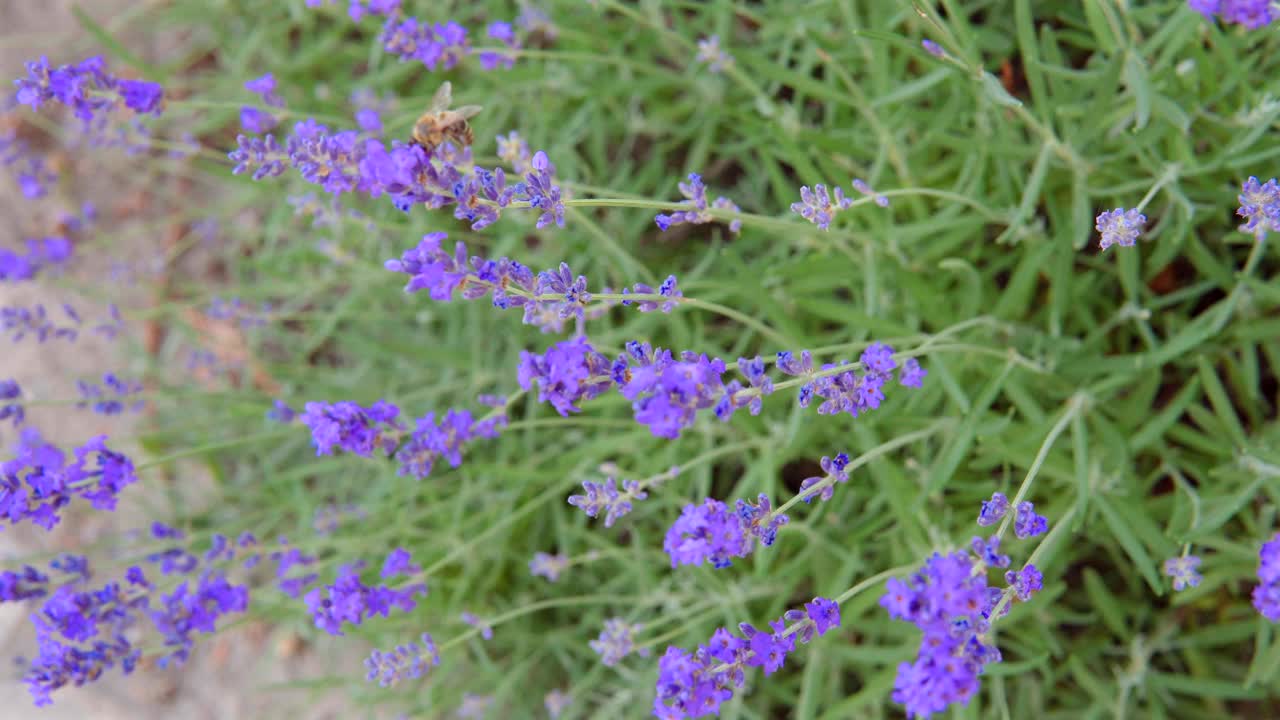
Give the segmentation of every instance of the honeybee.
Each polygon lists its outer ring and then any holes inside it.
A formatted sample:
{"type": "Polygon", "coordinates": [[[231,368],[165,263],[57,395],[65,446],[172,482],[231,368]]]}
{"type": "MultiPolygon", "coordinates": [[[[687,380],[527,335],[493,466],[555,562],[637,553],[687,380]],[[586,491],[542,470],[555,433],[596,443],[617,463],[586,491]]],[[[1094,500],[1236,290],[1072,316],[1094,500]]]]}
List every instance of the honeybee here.
{"type": "Polygon", "coordinates": [[[447,140],[459,146],[470,146],[474,140],[474,134],[467,121],[482,110],[481,106],[469,105],[454,109],[448,109],[452,101],[451,82],[445,81],[435,93],[426,112],[419,117],[414,126],[412,134],[412,141],[429,152],[447,140]]]}

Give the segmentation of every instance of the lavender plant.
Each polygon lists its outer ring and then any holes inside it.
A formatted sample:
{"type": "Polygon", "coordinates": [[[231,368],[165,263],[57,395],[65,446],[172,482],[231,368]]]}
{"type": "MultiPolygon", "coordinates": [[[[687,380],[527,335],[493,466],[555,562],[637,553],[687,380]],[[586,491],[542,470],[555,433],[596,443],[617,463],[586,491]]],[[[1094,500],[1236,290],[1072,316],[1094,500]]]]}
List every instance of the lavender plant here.
{"type": "Polygon", "coordinates": [[[21,606],[37,636],[20,669],[37,705],[116,673],[173,671],[240,616],[304,630],[339,674],[315,681],[339,689],[359,715],[430,717],[1037,717],[1264,717],[1280,713],[1280,555],[1275,232],[1280,232],[1280,196],[1267,144],[1280,61],[1270,2],[1016,3],[1004,14],[978,3],[812,7],[801,25],[784,5],[591,2],[432,4],[398,0],[306,0],[251,5],[174,0],[128,21],[178,32],[182,51],[146,60],[129,47],[125,30],[82,12],[100,54],[50,49],[19,68],[0,130],[0,188],[40,212],[0,253],[0,287],[61,292],[59,305],[5,294],[0,315],[6,343],[71,351],[92,337],[126,354],[92,376],[47,380],[6,368],[1,386],[0,528],[52,529],[141,502],[150,530],[105,539],[103,557],[35,556],[0,568],[0,601],[21,606]],[[116,212],[84,211],[75,177],[97,167],[147,179],[164,243],[153,266],[123,268],[120,277],[148,277],[151,301],[101,287],[99,259],[117,251],[116,212]],[[56,413],[93,409],[108,436],[55,443],[56,413]],[[197,461],[216,478],[205,498],[164,498],[170,475],[197,461]],[[430,105],[446,80],[457,100],[464,113],[430,105]]]}

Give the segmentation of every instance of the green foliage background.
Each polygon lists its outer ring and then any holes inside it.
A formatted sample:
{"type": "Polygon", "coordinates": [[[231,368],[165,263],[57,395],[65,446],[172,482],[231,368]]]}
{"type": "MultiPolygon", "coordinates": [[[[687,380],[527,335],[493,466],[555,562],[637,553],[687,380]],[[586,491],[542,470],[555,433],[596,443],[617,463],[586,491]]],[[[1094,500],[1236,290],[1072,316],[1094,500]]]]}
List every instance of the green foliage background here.
{"type": "MultiPolygon", "coordinates": [[[[476,446],[459,469],[440,468],[423,483],[398,477],[385,462],[313,456],[304,427],[281,428],[261,420],[271,398],[249,387],[173,400],[149,441],[158,453],[199,454],[218,470],[221,499],[205,510],[167,509],[195,533],[283,535],[321,556],[324,580],[340,565],[406,546],[429,571],[430,595],[413,614],[375,620],[322,647],[389,647],[429,630],[449,649],[428,679],[385,691],[347,660],[302,690],[349,693],[371,715],[446,716],[466,692],[495,695],[494,717],[540,717],[543,693],[566,687],[574,702],[564,717],[643,718],[653,694],[655,656],[605,669],[587,645],[610,616],[645,624],[638,641],[656,655],[669,643],[693,648],[719,624],[761,623],[816,595],[835,596],[868,577],[969,543],[980,500],[996,489],[1011,495],[1034,468],[1030,498],[1058,529],[1046,543],[1010,542],[1016,565],[1036,551],[1046,590],[998,625],[1004,662],[989,668],[977,699],[952,718],[1275,717],[1280,637],[1249,605],[1258,545],[1275,530],[1280,468],[1276,419],[1280,324],[1275,252],[1236,230],[1235,196],[1244,177],[1276,175],[1280,118],[1280,40],[1273,28],[1250,32],[1210,24],[1178,2],[609,2],[545,2],[560,37],[522,54],[514,70],[483,73],[473,61],[446,73],[398,62],[376,43],[377,20],[354,26],[339,6],[308,11],[301,1],[175,0],[127,20],[182,37],[181,53],[150,67],[104,34],[116,62],[167,84],[172,131],[193,130],[212,148],[193,175],[191,217],[221,217],[227,282],[207,293],[279,304],[276,321],[250,335],[255,356],[289,402],[392,399],[413,415],[475,405],[475,394],[512,392],[518,354],[556,341],[485,302],[431,303],[380,267],[427,232],[445,230],[484,256],[510,255],[537,270],[565,260],[600,288],[678,276],[686,295],[730,309],[681,308],[668,316],[619,310],[587,326],[593,343],[615,351],[630,338],[732,358],[811,347],[823,362],[852,357],[874,339],[915,350],[930,373],[922,390],[895,389],[883,409],[861,418],[819,416],[782,393],[768,398],[761,417],[705,418],[676,442],[654,439],[615,395],[566,420],[537,403],[520,402],[502,439],[476,446]],[[748,214],[739,238],[717,223],[657,232],[650,209],[584,202],[571,208],[565,231],[538,231],[518,212],[475,234],[445,211],[398,213],[384,201],[342,199],[367,216],[313,229],[285,200],[312,189],[293,175],[257,183],[227,173],[243,82],[270,70],[279,80],[289,122],[311,116],[334,127],[352,126],[349,93],[363,87],[395,99],[388,134],[404,137],[441,79],[453,80],[456,102],[486,107],[475,121],[477,162],[495,162],[494,136],[513,129],[550,156],[575,199],[677,201],[676,182],[694,171],[748,214]],[[706,497],[792,496],[821,455],[876,453],[827,504],[798,508],[777,544],[722,570],[669,566],[661,538],[684,504],[706,497]],[[601,480],[604,462],[637,479],[722,449],[664,486],[609,531],[564,503],[584,479],[601,480]],[[892,197],[890,209],[860,204],[823,233],[787,211],[801,184],[847,184],[856,176],[892,197]],[[1099,253],[1092,218],[1103,209],[1134,206],[1154,188],[1140,245],[1099,253]],[[1174,596],[1159,566],[1187,544],[1204,559],[1202,585],[1174,596]],[[737,64],[719,76],[694,61],[696,39],[716,32],[737,64]],[[329,503],[356,503],[365,514],[323,538],[311,530],[314,514],[329,503]],[[527,572],[536,551],[568,553],[576,562],[555,585],[527,572]],[[485,643],[457,619],[462,609],[502,621],[485,643]],[[946,61],[923,52],[921,37],[942,44],[946,61]],[[921,439],[885,450],[883,444],[920,429],[921,439]]],[[[914,656],[919,633],[878,608],[879,583],[845,603],[843,629],[811,644],[774,677],[758,677],[724,709],[727,718],[898,718],[889,697],[897,664],[914,656]]],[[[483,46],[483,23],[515,16],[512,2],[405,2],[408,13],[429,21],[459,20],[483,46]]],[[[252,612],[317,636],[301,604],[264,587],[252,612]]],[[[170,319],[209,299],[201,289],[165,308],[170,319]]]]}

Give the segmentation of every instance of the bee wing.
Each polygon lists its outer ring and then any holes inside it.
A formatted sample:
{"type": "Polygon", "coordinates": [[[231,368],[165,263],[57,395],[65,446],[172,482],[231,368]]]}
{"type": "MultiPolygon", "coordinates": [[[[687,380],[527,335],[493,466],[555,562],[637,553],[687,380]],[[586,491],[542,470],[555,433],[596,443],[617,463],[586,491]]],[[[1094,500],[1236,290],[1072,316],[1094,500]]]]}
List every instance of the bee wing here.
{"type": "Polygon", "coordinates": [[[481,106],[471,105],[467,105],[455,109],[454,111],[461,119],[466,120],[471,118],[480,113],[483,108],[481,106]]]}
{"type": "Polygon", "coordinates": [[[452,101],[452,90],[450,81],[444,81],[434,94],[429,107],[429,112],[439,112],[448,108],[452,101]]]}

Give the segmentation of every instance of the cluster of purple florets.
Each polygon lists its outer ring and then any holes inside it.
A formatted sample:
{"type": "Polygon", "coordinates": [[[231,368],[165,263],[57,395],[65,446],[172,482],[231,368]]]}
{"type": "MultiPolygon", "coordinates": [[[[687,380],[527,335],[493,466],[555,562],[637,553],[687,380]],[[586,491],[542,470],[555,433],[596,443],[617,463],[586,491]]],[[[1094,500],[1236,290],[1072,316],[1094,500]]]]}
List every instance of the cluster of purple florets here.
{"type": "Polygon", "coordinates": [[[632,509],[632,501],[646,499],[648,496],[639,480],[624,479],[621,494],[613,477],[608,477],[601,483],[590,481],[583,481],[584,495],[573,495],[568,498],[568,504],[580,508],[589,517],[596,517],[604,513],[604,527],[609,528],[620,518],[630,513],[632,509]]]}
{"type": "Polygon", "coordinates": [[[16,525],[25,520],[45,529],[50,529],[60,521],[61,511],[74,498],[86,499],[97,510],[114,510],[119,491],[138,480],[132,462],[126,455],[107,449],[105,436],[98,436],[76,449],[70,458],[62,449],[45,442],[36,428],[26,427],[23,431],[12,458],[0,465],[0,528],[16,525]]]}
{"type": "Polygon", "coordinates": [[[130,411],[138,411],[144,407],[146,402],[133,398],[142,392],[143,386],[141,382],[123,379],[113,373],[104,373],[101,384],[82,380],[77,382],[77,388],[83,400],[76,405],[82,409],[91,408],[94,413],[106,415],[115,415],[130,411]]]}
{"type": "Polygon", "coordinates": [[[159,84],[146,81],[121,79],[109,73],[102,57],[93,56],[79,63],[52,67],[43,55],[39,60],[26,63],[27,77],[15,81],[17,88],[16,101],[37,110],[46,103],[55,102],[67,107],[87,126],[119,105],[123,105],[136,113],[159,115],[162,109],[163,89],[159,84]]]}
{"type": "MultiPolygon", "coordinates": [[[[512,23],[497,21],[486,26],[486,35],[501,44],[502,48],[480,50],[478,54],[470,45],[467,28],[456,22],[432,23],[401,15],[401,0],[350,0],[348,7],[349,17],[358,23],[367,16],[383,16],[387,18],[380,39],[384,50],[399,57],[403,61],[420,61],[430,70],[454,68],[463,58],[477,53],[483,70],[509,69],[514,65],[515,53],[523,45],[512,23]]],[[[545,28],[550,27],[542,14],[526,9],[517,20],[517,25],[529,32],[536,30],[546,39],[554,39],[554,28],[549,33],[545,28]],[[541,19],[535,26],[535,14],[541,19]]],[[[309,7],[317,7],[326,4],[325,0],[306,0],[309,7]]]]}
{"type": "Polygon", "coordinates": [[[402,681],[422,678],[431,667],[440,665],[440,656],[434,640],[430,633],[423,632],[418,642],[411,642],[397,646],[392,651],[386,652],[375,649],[365,661],[368,681],[377,681],[382,688],[390,687],[402,681]]]}
{"type": "MultiPolygon", "coordinates": [[[[0,332],[10,333],[9,340],[16,344],[29,335],[34,336],[40,344],[50,339],[74,342],[79,338],[84,322],[78,312],[68,304],[61,305],[64,321],[57,321],[41,303],[30,307],[20,306],[0,306],[0,332]]],[[[118,307],[112,303],[108,308],[109,318],[94,325],[91,331],[107,340],[114,340],[123,329],[124,323],[118,307]]]]}
{"type": "MultiPolygon", "coordinates": [[[[1010,601],[1028,602],[1043,586],[1043,575],[1031,563],[1018,570],[1009,570],[1003,575],[1008,589],[987,586],[987,568],[1008,568],[1011,558],[1000,552],[1000,536],[974,537],[970,544],[972,553],[933,554],[919,571],[906,580],[890,579],[880,603],[892,618],[908,621],[919,627],[923,634],[916,660],[899,665],[893,699],[905,706],[908,717],[927,717],[954,704],[967,704],[979,686],[978,677],[986,664],[1001,661],[1000,650],[985,639],[993,621],[1007,612],[1010,601]]],[[[1030,503],[1018,503],[1017,535],[1021,538],[1042,533],[1047,529],[1047,520],[1035,513],[1030,503]]],[[[1011,508],[1007,497],[998,492],[982,504],[978,520],[979,526],[991,526],[1003,518],[1011,508]]]]}
{"type": "MultiPolygon", "coordinates": [[[[903,704],[909,717],[927,717],[954,704],[967,704],[979,687],[978,677],[986,664],[1001,660],[1000,650],[984,638],[1005,591],[987,585],[985,573],[976,572],[969,554],[958,552],[946,555],[934,553],[920,570],[905,581],[894,578],[889,581],[880,603],[892,617],[915,624],[924,633],[916,660],[899,665],[893,696],[894,701],[903,704]]],[[[1019,571],[1011,571],[1005,575],[1012,595],[1025,602],[1042,586],[1041,574],[1032,564],[1019,571]]]]}
{"type": "Polygon", "coordinates": [[[1280,185],[1274,177],[1261,184],[1257,178],[1251,176],[1242,185],[1241,192],[1238,198],[1240,205],[1236,213],[1247,221],[1239,227],[1241,231],[1252,234],[1261,240],[1269,232],[1280,231],[1280,185]]]}
{"type": "Polygon", "coordinates": [[[333,403],[308,402],[299,420],[310,429],[317,455],[331,454],[336,450],[370,458],[375,452],[394,457],[399,464],[398,474],[422,478],[429,476],[436,461],[442,458],[454,468],[462,463],[462,451],[468,443],[481,438],[494,439],[506,422],[505,415],[497,414],[477,420],[466,410],[451,409],[438,419],[433,412],[415,420],[411,430],[399,421],[400,409],[394,404],[381,400],[366,408],[349,401],[333,403]]]}
{"type": "Polygon", "coordinates": [[[1211,20],[1218,18],[1228,24],[1239,24],[1248,29],[1256,29],[1267,25],[1276,19],[1278,11],[1272,0],[1188,0],[1188,7],[1211,20]]]}
{"type": "Polygon", "coordinates": [[[20,282],[33,279],[43,271],[65,265],[72,258],[73,248],[69,238],[58,236],[35,239],[26,239],[25,244],[25,252],[16,252],[6,249],[0,248],[0,282],[20,282]]]}
{"type": "Polygon", "coordinates": [[[597,638],[589,642],[589,647],[601,657],[601,663],[609,667],[615,666],[625,657],[634,653],[642,657],[646,657],[650,654],[648,648],[635,648],[635,636],[643,629],[643,625],[631,623],[622,618],[612,618],[606,620],[603,628],[597,638]]]}
{"type": "Polygon", "coordinates": [[[0,404],[0,422],[9,420],[15,428],[19,426],[25,421],[25,410],[21,401],[22,393],[21,387],[17,381],[10,379],[8,380],[0,380],[0,401],[8,401],[0,404]]]}
{"type": "Polygon", "coordinates": [[[740,636],[723,627],[716,630],[707,643],[691,653],[675,646],[669,647],[659,661],[659,672],[653,709],[655,716],[664,720],[676,720],[718,715],[722,704],[732,698],[735,689],[741,689],[746,681],[745,668],[760,667],[766,676],[782,668],[788,655],[796,649],[798,643],[808,643],[815,635],[820,636],[840,624],[839,606],[835,601],[819,597],[804,606],[804,610],[789,610],[780,618],[770,623],[771,633],[744,622],[738,626],[740,636]]]}
{"type": "Polygon", "coordinates": [[[388,147],[384,140],[354,130],[334,131],[310,119],[297,123],[283,145],[271,134],[260,137],[238,136],[238,148],[227,155],[235,164],[232,173],[239,174],[253,170],[254,180],[281,175],[291,166],[306,180],[335,195],[357,192],[374,197],[388,195],[396,207],[406,212],[416,204],[432,208],[453,206],[455,217],[469,222],[476,231],[497,221],[502,210],[519,201],[538,212],[537,228],[553,224],[564,227],[565,217],[563,194],[555,179],[555,167],[541,150],[533,154],[522,181],[508,186],[503,168],[486,169],[473,166],[469,148],[459,153],[449,142],[428,151],[420,145],[395,141],[388,147]]]}
{"type": "Polygon", "coordinates": [[[1257,573],[1259,584],[1252,592],[1253,605],[1262,615],[1272,622],[1280,622],[1280,533],[1276,533],[1272,539],[1262,544],[1259,551],[1259,565],[1257,573]]]}
{"type": "MultiPolygon", "coordinates": [[[[844,412],[854,417],[879,407],[884,398],[884,387],[892,377],[892,370],[899,368],[890,346],[875,342],[864,350],[859,361],[864,374],[858,375],[853,368],[835,373],[830,372],[845,366],[845,362],[824,364],[820,369],[824,373],[816,378],[811,353],[803,350],[798,356],[786,351],[778,353],[777,367],[783,374],[808,379],[800,388],[798,397],[801,407],[808,407],[814,397],[824,399],[817,410],[821,414],[836,414],[844,412]]],[[[916,388],[922,387],[923,379],[927,373],[914,358],[906,358],[898,372],[899,385],[916,388]]]]}
{"type": "MultiPolygon", "coordinates": [[[[699,174],[690,172],[687,182],[678,182],[678,189],[686,199],[682,204],[689,209],[679,210],[669,214],[659,214],[655,216],[655,222],[660,229],[664,231],[674,225],[685,224],[702,224],[714,221],[715,217],[708,211],[712,208],[735,213],[740,212],[740,208],[728,198],[721,196],[709,203],[707,197],[706,188],[699,174]]],[[[731,233],[736,234],[740,233],[742,220],[736,218],[731,220],[728,226],[731,233]]]]}
{"type": "MultiPolygon", "coordinates": [[[[529,268],[510,258],[488,259],[476,256],[468,257],[465,243],[456,242],[451,253],[443,246],[447,233],[435,232],[424,236],[418,245],[404,252],[399,259],[387,260],[386,269],[411,276],[404,290],[410,293],[425,291],[434,301],[449,302],[457,295],[465,299],[476,299],[492,294],[493,305],[499,309],[524,308],[523,321],[548,331],[559,332],[567,319],[585,320],[593,298],[584,276],[574,274],[567,264],[535,274],[529,268]]],[[[669,276],[656,291],[650,285],[639,283],[624,290],[618,302],[645,312],[657,310],[669,313],[683,296],[674,276],[669,276]],[[626,296],[648,296],[633,300],[626,296]]]]}
{"type": "MultiPolygon", "coordinates": [[[[366,619],[375,615],[388,616],[393,608],[408,613],[416,607],[418,597],[427,595],[426,584],[414,583],[401,588],[395,588],[380,584],[372,586],[364,584],[360,576],[363,561],[340,567],[335,582],[325,586],[313,588],[305,596],[304,601],[317,627],[333,635],[342,635],[343,623],[359,626],[366,619]]],[[[415,575],[421,570],[410,563],[409,553],[399,548],[389,556],[380,573],[381,578],[387,579],[403,575],[415,575]]]]}
{"type": "Polygon", "coordinates": [[[802,481],[800,490],[804,503],[811,503],[815,497],[819,500],[825,502],[833,497],[835,484],[848,482],[848,473],[846,469],[850,462],[849,454],[841,452],[831,456],[823,456],[820,460],[819,464],[825,475],[808,477],[802,481]],[[817,485],[823,486],[818,490],[814,492],[809,491],[817,485]]]}
{"type": "MultiPolygon", "coordinates": [[[[205,554],[203,561],[178,548],[151,554],[146,559],[163,575],[190,575],[167,592],[160,591],[140,565],[129,566],[122,581],[111,580],[97,588],[88,585],[93,573],[84,557],[64,555],[49,563],[49,574],[27,565],[19,572],[0,572],[0,602],[41,601],[39,609],[30,615],[37,632],[37,655],[25,665],[24,680],[37,705],[49,705],[52,692],[67,685],[78,686],[95,680],[106,670],[119,665],[127,675],[142,657],[135,635],[145,619],[166,650],[154,655],[160,666],[186,661],[195,642],[193,633],[212,633],[223,616],[248,609],[248,587],[231,582],[215,561],[234,559],[236,548],[255,544],[251,537],[233,545],[224,538],[215,535],[215,547],[205,554]]],[[[157,523],[151,534],[157,539],[182,539],[180,533],[157,523]]]]}
{"type": "Polygon", "coordinates": [[[1144,229],[1147,218],[1137,209],[1116,208],[1110,211],[1104,211],[1097,216],[1095,227],[1101,235],[1099,246],[1101,250],[1105,250],[1114,245],[1125,247],[1133,246],[1144,229]]]}
{"type": "MultiPolygon", "coordinates": [[[[1021,501],[1015,507],[1014,523],[1015,535],[1021,539],[1035,536],[1045,533],[1048,529],[1048,522],[1045,517],[1035,512],[1033,503],[1026,501],[1021,501]]],[[[995,492],[989,500],[983,500],[977,521],[978,525],[985,527],[992,525],[1004,518],[1010,509],[1010,503],[1008,499],[1003,493],[995,492]]]]}
{"type": "Polygon", "coordinates": [[[683,564],[695,565],[708,562],[718,569],[731,566],[731,558],[745,556],[753,550],[756,540],[767,547],[776,541],[777,529],[788,522],[788,516],[774,512],[769,498],[762,493],[754,503],[739,499],[734,511],[718,500],[708,498],[701,504],[688,504],[667,532],[664,542],[664,549],[670,556],[673,568],[683,564]]]}
{"type": "MultiPolygon", "coordinates": [[[[854,200],[846,196],[841,186],[835,186],[833,191],[829,192],[825,184],[815,184],[812,190],[807,186],[802,186],[800,191],[801,201],[790,205],[790,210],[823,230],[829,230],[830,225],[838,213],[853,206],[854,200]]],[[[887,197],[875,192],[864,180],[856,179],[852,183],[853,190],[870,197],[879,207],[888,207],[889,201],[887,197]]]]}
{"type": "MultiPolygon", "coordinates": [[[[580,336],[553,346],[543,355],[523,353],[519,380],[526,389],[538,382],[541,401],[550,403],[562,414],[578,411],[577,402],[595,397],[609,390],[611,382],[632,404],[636,421],[649,427],[654,436],[673,439],[693,423],[699,412],[711,408],[722,421],[728,421],[736,410],[747,406],[754,415],[760,412],[762,396],[772,393],[775,386],[765,373],[762,359],[739,358],[738,367],[748,382],[746,386],[738,381],[724,382],[725,361],[687,350],[676,357],[672,352],[637,341],[628,342],[623,353],[604,369],[608,361],[580,336]]],[[[828,364],[815,372],[809,352],[804,351],[799,361],[789,352],[779,353],[778,367],[781,372],[806,378],[799,391],[799,403],[806,408],[814,396],[826,399],[818,411],[823,414],[847,412],[854,417],[879,407],[884,398],[883,388],[897,366],[891,347],[876,343],[863,353],[860,363],[864,371],[861,375],[852,368],[836,372],[846,364],[828,364]]],[[[914,359],[907,359],[898,375],[900,384],[919,388],[925,373],[914,359]]]]}

